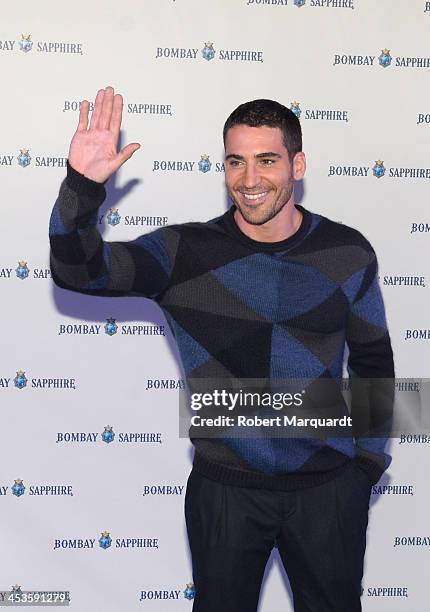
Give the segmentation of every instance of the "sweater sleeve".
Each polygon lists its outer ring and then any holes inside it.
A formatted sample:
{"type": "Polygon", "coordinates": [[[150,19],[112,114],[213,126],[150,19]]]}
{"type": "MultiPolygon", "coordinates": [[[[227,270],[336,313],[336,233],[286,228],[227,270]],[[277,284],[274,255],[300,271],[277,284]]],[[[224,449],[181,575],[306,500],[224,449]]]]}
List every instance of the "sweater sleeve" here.
{"type": "Polygon", "coordinates": [[[355,440],[358,464],[367,474],[374,485],[391,463],[391,457],[384,450],[392,425],[394,394],[394,365],[392,348],[386,320],[383,300],[378,281],[378,267],[376,255],[369,244],[369,260],[364,270],[360,286],[351,306],[347,324],[346,341],[349,349],[348,368],[351,391],[351,414],[355,440]]]}
{"type": "Polygon", "coordinates": [[[98,209],[106,197],[104,185],[93,181],[80,174],[68,165],[67,176],[61,185],[59,195],[52,211],[49,230],[51,249],[50,259],[52,278],[57,285],[63,288],[87,294],[105,296],[141,296],[156,299],[167,288],[172,271],[172,264],[177,236],[171,228],[160,228],[141,236],[135,240],[126,242],[104,242],[98,229],[98,209]]]}

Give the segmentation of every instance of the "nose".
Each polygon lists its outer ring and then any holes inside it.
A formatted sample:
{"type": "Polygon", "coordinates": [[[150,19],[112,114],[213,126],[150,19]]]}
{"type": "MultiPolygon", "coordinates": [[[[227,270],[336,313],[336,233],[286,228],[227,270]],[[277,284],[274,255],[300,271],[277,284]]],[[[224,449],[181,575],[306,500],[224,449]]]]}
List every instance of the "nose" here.
{"type": "Polygon", "coordinates": [[[259,176],[258,169],[255,163],[251,162],[246,164],[244,172],[243,180],[243,184],[246,189],[250,189],[254,188],[258,185],[260,180],[259,176]]]}

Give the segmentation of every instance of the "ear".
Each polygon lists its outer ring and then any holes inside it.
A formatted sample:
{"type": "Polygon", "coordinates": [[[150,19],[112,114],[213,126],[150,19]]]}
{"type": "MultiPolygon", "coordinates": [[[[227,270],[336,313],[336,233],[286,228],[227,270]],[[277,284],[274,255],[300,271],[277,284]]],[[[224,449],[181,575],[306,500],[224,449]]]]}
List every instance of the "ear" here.
{"type": "Polygon", "coordinates": [[[292,167],[292,171],[294,180],[300,180],[303,178],[306,171],[306,155],[302,152],[298,152],[294,157],[292,167]]]}

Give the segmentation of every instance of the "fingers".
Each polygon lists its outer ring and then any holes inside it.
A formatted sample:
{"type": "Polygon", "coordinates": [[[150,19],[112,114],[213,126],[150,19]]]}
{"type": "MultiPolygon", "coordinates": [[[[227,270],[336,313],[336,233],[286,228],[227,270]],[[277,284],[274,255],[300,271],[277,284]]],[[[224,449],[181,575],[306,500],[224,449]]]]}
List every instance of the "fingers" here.
{"type": "Polygon", "coordinates": [[[77,130],[80,131],[86,131],[88,126],[88,117],[89,103],[86,99],[81,102],[80,110],[79,119],[77,130]]]}
{"type": "Polygon", "coordinates": [[[116,161],[116,170],[126,161],[140,148],[140,144],[138,143],[132,143],[128,145],[127,145],[117,154],[116,161]]]}
{"type": "Polygon", "coordinates": [[[114,91],[112,87],[105,87],[103,99],[102,108],[97,127],[100,129],[108,129],[111,121],[114,95],[114,91]]]}
{"type": "Polygon", "coordinates": [[[115,94],[113,101],[113,107],[111,119],[109,127],[110,130],[118,140],[119,137],[120,130],[122,118],[123,102],[122,96],[119,94],[115,94]]]}
{"type": "Polygon", "coordinates": [[[106,90],[102,89],[98,91],[95,101],[94,107],[91,118],[90,125],[90,129],[97,128],[102,109],[103,101],[105,91],[106,90]]]}

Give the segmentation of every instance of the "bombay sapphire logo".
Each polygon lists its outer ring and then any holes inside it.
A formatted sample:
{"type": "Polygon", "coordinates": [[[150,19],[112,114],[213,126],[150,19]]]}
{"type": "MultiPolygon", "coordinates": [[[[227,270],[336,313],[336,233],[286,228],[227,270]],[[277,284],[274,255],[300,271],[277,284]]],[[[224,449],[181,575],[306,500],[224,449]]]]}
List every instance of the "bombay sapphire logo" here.
{"type": "Polygon", "coordinates": [[[101,436],[103,441],[107,443],[109,443],[113,441],[115,436],[115,434],[112,427],[110,426],[105,426],[104,430],[101,436]]]}
{"type": "Polygon", "coordinates": [[[20,148],[20,153],[17,157],[18,163],[21,167],[25,168],[26,167],[30,164],[31,160],[31,156],[29,154],[29,150],[25,148],[21,149],[20,148]]]}
{"type": "Polygon", "coordinates": [[[107,216],[107,220],[109,225],[115,226],[119,224],[121,219],[121,217],[119,214],[118,209],[115,209],[111,208],[109,213],[107,216]]]}
{"type": "Polygon", "coordinates": [[[21,36],[21,40],[19,41],[19,45],[21,50],[26,53],[32,50],[33,42],[30,40],[31,36],[30,34],[22,34],[21,36]]]}
{"type": "Polygon", "coordinates": [[[27,262],[23,261],[18,261],[18,266],[15,270],[16,274],[16,276],[22,280],[26,279],[29,275],[29,270],[27,266],[27,262]]]}
{"type": "Polygon", "coordinates": [[[215,56],[215,51],[213,47],[213,43],[211,42],[206,42],[204,47],[202,50],[202,55],[204,59],[209,60],[207,61],[212,60],[215,56]]]}
{"type": "Polygon", "coordinates": [[[194,583],[187,583],[186,587],[187,588],[183,591],[185,599],[189,600],[193,600],[195,596],[195,588],[193,584],[194,583]]]}
{"type": "Polygon", "coordinates": [[[14,379],[14,384],[16,388],[21,389],[27,386],[27,379],[24,371],[18,371],[15,378],[14,379]]]}
{"type": "Polygon", "coordinates": [[[299,119],[301,115],[300,103],[296,101],[295,101],[291,103],[290,109],[296,116],[299,119]]]}
{"type": "Polygon", "coordinates": [[[11,597],[13,598],[13,602],[17,597],[19,599],[22,595],[21,585],[15,585],[11,587],[11,591],[10,596],[11,597]]]}
{"type": "Polygon", "coordinates": [[[298,7],[301,7],[305,5],[306,0],[294,0],[294,5],[298,7]]]}
{"type": "Polygon", "coordinates": [[[377,160],[372,168],[373,174],[375,177],[379,178],[383,177],[386,171],[385,167],[384,166],[384,162],[381,160],[377,160]]]}
{"type": "Polygon", "coordinates": [[[99,546],[105,549],[109,548],[111,546],[112,540],[108,531],[103,531],[100,538],[99,539],[99,546]]]}
{"type": "Polygon", "coordinates": [[[392,61],[392,58],[390,54],[390,50],[386,49],[383,49],[380,56],[378,57],[380,66],[385,67],[383,68],[390,66],[392,61]]]}
{"type": "Polygon", "coordinates": [[[17,478],[14,482],[14,484],[11,488],[12,492],[15,496],[19,497],[23,495],[25,491],[25,487],[22,480],[17,478]]]}
{"type": "Polygon", "coordinates": [[[201,159],[198,164],[198,167],[201,172],[205,173],[210,171],[212,165],[209,159],[209,155],[203,154],[205,155],[201,155],[201,159]]]}
{"type": "Polygon", "coordinates": [[[109,318],[104,326],[105,332],[107,335],[112,336],[116,334],[118,329],[118,325],[116,324],[116,320],[113,318],[109,318]]]}

